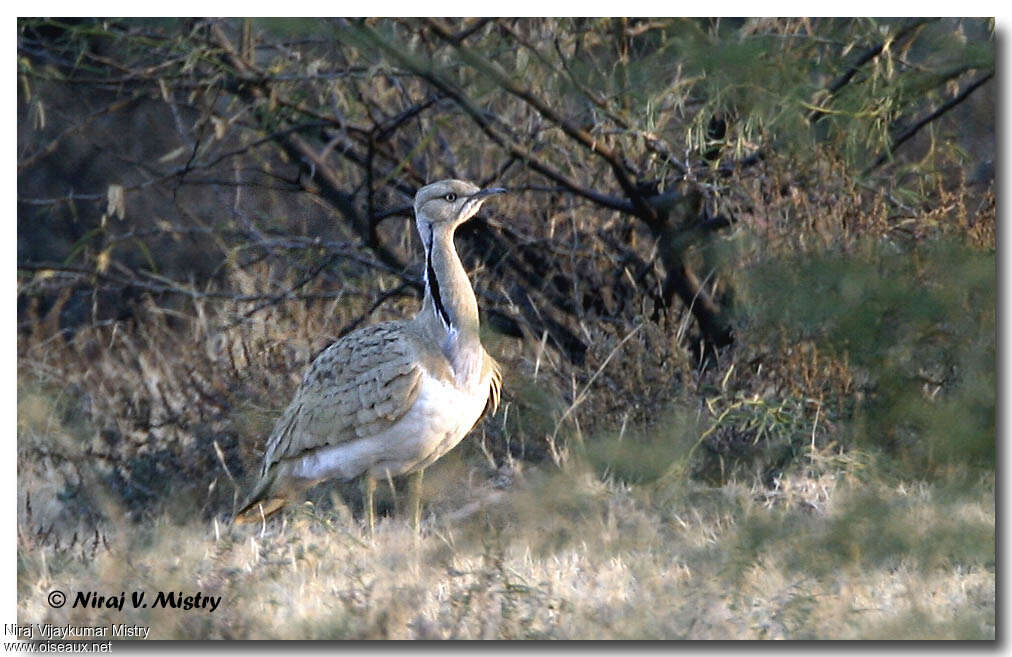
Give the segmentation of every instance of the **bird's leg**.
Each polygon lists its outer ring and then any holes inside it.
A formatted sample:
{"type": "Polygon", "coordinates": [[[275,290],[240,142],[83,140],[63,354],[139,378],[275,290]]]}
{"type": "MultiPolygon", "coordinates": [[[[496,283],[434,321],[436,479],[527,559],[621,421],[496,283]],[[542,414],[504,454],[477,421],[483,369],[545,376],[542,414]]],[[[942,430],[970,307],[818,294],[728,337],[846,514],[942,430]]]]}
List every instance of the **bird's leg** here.
{"type": "Polygon", "coordinates": [[[421,510],[421,488],[423,479],[424,469],[420,469],[410,475],[409,484],[409,496],[412,514],[413,527],[417,536],[420,532],[421,510]]]}
{"type": "Polygon", "coordinates": [[[396,488],[391,474],[389,470],[386,470],[385,474],[387,483],[389,487],[391,495],[393,499],[394,509],[394,514],[399,514],[400,510],[400,505],[398,499],[396,488]]]}
{"type": "Polygon", "coordinates": [[[369,528],[370,537],[374,535],[375,523],[374,496],[376,486],[376,480],[371,476],[366,474],[362,483],[363,495],[363,503],[369,528]]]}

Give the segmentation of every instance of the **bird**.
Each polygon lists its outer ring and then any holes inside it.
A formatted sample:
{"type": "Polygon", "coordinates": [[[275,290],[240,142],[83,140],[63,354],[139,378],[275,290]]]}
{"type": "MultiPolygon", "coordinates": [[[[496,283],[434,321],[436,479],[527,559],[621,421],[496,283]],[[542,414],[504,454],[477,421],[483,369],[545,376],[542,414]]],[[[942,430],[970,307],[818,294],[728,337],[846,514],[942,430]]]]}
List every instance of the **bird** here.
{"type": "Polygon", "coordinates": [[[281,415],[267,441],[260,473],[235,518],[236,523],[259,521],[287,506],[310,487],[327,480],[349,481],[361,477],[365,509],[370,535],[375,531],[374,495],[377,480],[410,474],[408,490],[414,529],[419,532],[421,516],[420,496],[423,471],[459,443],[488,411],[494,413],[501,397],[502,370],[480,341],[478,303],[453,241],[456,228],[474,216],[485,201],[508,190],[496,187],[483,189],[467,181],[452,179],[429,184],[417,190],[413,205],[417,229],[424,251],[424,296],[420,311],[412,319],[383,322],[361,328],[332,343],[312,361],[286,410],[281,415]]]}

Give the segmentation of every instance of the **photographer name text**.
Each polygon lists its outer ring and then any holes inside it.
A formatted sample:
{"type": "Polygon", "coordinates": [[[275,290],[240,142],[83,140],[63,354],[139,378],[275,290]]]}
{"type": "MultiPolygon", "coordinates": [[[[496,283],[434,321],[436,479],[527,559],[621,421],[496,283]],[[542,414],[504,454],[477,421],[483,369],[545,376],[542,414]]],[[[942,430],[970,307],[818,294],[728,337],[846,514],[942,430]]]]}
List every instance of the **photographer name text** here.
{"type": "Polygon", "coordinates": [[[139,625],[117,624],[105,626],[58,625],[54,624],[33,623],[24,625],[14,624],[5,624],[4,629],[5,635],[13,635],[22,640],[77,640],[101,638],[132,638],[147,639],[150,631],[150,627],[139,625]]]}
{"type": "Polygon", "coordinates": [[[222,596],[209,596],[199,592],[192,594],[172,591],[168,592],[160,591],[151,599],[146,599],[147,593],[143,591],[134,591],[130,593],[128,598],[126,591],[115,594],[107,595],[92,591],[84,592],[77,592],[72,605],[73,608],[102,608],[122,610],[128,603],[133,609],[146,608],[167,608],[187,610],[205,609],[209,612],[214,612],[220,604],[222,596]]]}
{"type": "MultiPolygon", "coordinates": [[[[159,591],[152,597],[144,591],[121,592],[117,594],[105,594],[94,591],[77,591],[71,604],[71,608],[114,609],[121,611],[128,607],[135,609],[148,608],[166,608],[188,610],[206,610],[210,613],[215,611],[220,604],[222,596],[210,596],[201,592],[191,593],[171,591],[159,591]]],[[[50,603],[54,606],[64,606],[62,604],[50,603]]]]}

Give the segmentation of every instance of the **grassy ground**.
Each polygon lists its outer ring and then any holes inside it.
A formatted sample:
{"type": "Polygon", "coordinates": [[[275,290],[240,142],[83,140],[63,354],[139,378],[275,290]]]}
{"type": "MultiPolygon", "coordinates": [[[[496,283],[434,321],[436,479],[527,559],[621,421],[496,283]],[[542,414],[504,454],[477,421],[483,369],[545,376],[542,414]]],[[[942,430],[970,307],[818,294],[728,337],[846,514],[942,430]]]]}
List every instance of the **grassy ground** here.
{"type": "MultiPolygon", "coordinates": [[[[261,455],[262,443],[312,357],[363,309],[349,302],[318,307],[293,303],[264,309],[247,322],[224,322],[246,310],[195,306],[167,313],[152,305],[130,322],[90,326],[62,335],[42,316],[18,340],[18,622],[150,625],[152,638],[646,638],[993,639],[995,635],[995,401],[994,200],[963,187],[944,193],[898,231],[889,206],[854,189],[853,202],[791,207],[757,207],[764,218],[783,216],[782,226],[754,221],[711,254],[736,292],[736,344],[702,370],[692,355],[686,315],[616,323],[588,320],[579,327],[592,346],[585,364],[576,368],[539,341],[487,336],[486,345],[507,368],[502,409],[425,475],[426,517],[420,538],[412,534],[397,491],[385,493],[384,517],[374,538],[364,535],[354,487],[322,488],[266,526],[234,527],[227,521],[261,455]],[[133,591],[222,597],[216,611],[129,607],[133,591]],[[50,608],[46,595],[53,590],[126,596],[127,609],[50,608]],[[818,217],[799,229],[795,216],[818,217]]],[[[400,300],[376,312],[374,320],[411,315],[415,304],[400,300]]],[[[253,271],[249,281],[269,280],[272,271],[253,271]]]]}
{"type": "MultiPolygon", "coordinates": [[[[635,484],[617,477],[604,459],[574,451],[562,466],[512,464],[493,470],[473,445],[453,453],[430,470],[426,479],[427,516],[421,538],[415,537],[403,513],[384,518],[372,540],[346,506],[325,490],[266,526],[234,527],[219,518],[185,517],[166,499],[159,510],[137,522],[111,497],[96,502],[102,509],[101,529],[89,534],[83,524],[70,536],[74,523],[56,495],[47,499],[46,480],[22,470],[22,522],[18,542],[19,622],[94,625],[126,623],[151,626],[151,638],[908,638],[993,639],[995,632],[994,477],[956,473],[932,483],[908,481],[875,465],[881,460],[859,450],[810,449],[770,487],[733,481],[715,487],[689,478],[678,468],[680,450],[645,446],[646,453],[674,464],[662,476],[635,484]],[[131,609],[130,593],[140,590],[151,600],[160,590],[222,597],[217,610],[131,609]],[[126,610],[49,608],[46,595],[55,589],[127,596],[126,610]],[[46,536],[42,516],[52,519],[46,536]]],[[[33,407],[44,402],[34,393],[20,396],[22,431],[31,433],[33,421],[59,421],[33,407]]],[[[646,438],[626,435],[622,444],[635,451],[646,438]]]]}

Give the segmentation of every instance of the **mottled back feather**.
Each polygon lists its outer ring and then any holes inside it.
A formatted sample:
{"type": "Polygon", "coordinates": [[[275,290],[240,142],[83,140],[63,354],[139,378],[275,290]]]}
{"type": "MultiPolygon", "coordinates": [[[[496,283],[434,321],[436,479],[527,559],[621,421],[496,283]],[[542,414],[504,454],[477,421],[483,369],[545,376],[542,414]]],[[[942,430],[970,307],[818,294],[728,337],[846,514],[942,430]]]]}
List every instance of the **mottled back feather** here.
{"type": "Polygon", "coordinates": [[[297,457],[310,450],[378,434],[396,423],[412,406],[417,398],[423,372],[416,347],[406,334],[403,322],[387,322],[366,327],[330,345],[313,361],[292,401],[277,423],[267,443],[262,473],[281,460],[297,457]]]}

